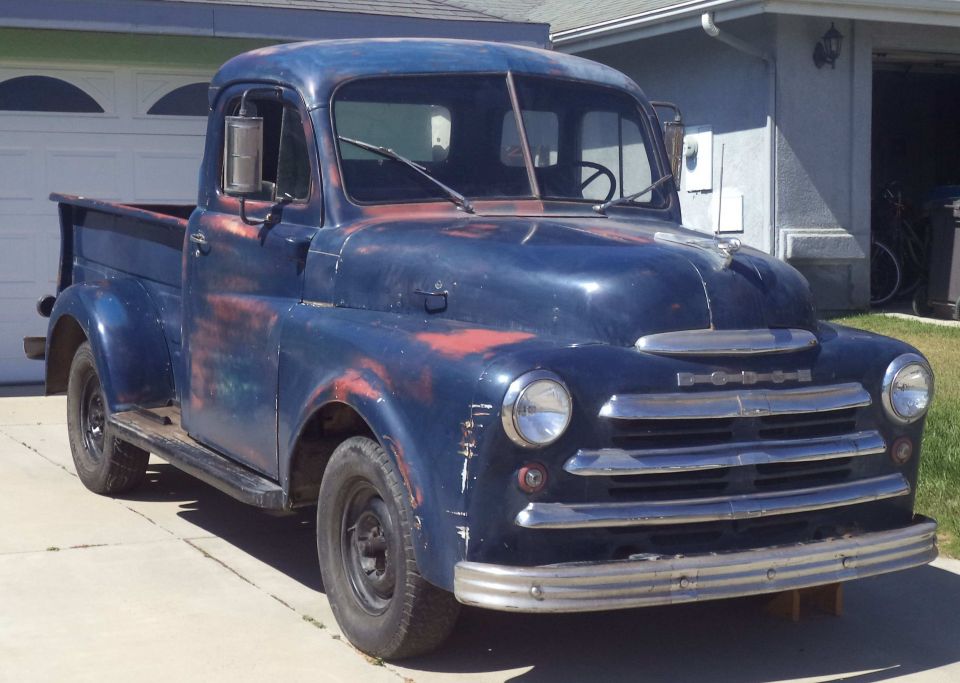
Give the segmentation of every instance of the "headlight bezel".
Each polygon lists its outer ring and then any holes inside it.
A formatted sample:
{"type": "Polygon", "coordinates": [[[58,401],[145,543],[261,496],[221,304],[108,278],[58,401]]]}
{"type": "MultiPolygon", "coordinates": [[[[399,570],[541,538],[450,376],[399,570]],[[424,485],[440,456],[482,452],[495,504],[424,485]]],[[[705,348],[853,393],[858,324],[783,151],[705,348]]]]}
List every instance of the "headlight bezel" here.
{"type": "Polygon", "coordinates": [[[881,389],[881,399],[884,410],[890,420],[899,425],[907,425],[916,422],[924,417],[928,412],[934,396],[935,388],[935,379],[933,371],[926,359],[915,353],[906,353],[897,357],[888,365],[883,378],[881,389]],[[912,365],[918,366],[924,370],[929,378],[927,406],[915,416],[903,416],[895,408],[892,394],[897,376],[912,365]]]}
{"type": "Polygon", "coordinates": [[[556,442],[565,434],[572,420],[573,406],[573,396],[561,378],[554,373],[546,370],[534,370],[523,374],[512,381],[507,390],[503,400],[501,413],[503,427],[505,432],[512,442],[525,448],[543,448],[556,442]],[[547,442],[538,442],[528,439],[523,433],[518,422],[515,408],[527,390],[534,384],[541,381],[549,381],[558,385],[566,394],[569,407],[564,424],[555,437],[547,442]]]}

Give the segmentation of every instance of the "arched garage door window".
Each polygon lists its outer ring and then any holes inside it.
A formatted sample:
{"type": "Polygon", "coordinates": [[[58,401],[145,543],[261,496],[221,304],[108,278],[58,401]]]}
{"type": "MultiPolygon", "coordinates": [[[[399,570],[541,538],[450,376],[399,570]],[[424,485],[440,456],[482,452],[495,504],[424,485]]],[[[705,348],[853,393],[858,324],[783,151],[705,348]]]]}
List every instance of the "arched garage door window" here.
{"type": "Polygon", "coordinates": [[[64,112],[69,113],[104,113],[103,108],[89,95],[78,87],[61,79],[36,75],[16,77],[0,83],[0,111],[64,112]]]}
{"type": "Polygon", "coordinates": [[[149,108],[147,115],[197,116],[204,117],[208,115],[208,92],[209,84],[205,82],[198,82],[176,88],[162,97],[149,108]]]}

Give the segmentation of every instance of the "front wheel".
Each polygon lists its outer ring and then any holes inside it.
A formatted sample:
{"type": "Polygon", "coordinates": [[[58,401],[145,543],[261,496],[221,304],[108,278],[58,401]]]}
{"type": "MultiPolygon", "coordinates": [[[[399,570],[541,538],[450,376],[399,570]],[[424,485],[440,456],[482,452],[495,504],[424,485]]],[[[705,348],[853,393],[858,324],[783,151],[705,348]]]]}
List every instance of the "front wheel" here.
{"type": "Polygon", "coordinates": [[[343,442],[333,453],[322,480],[317,513],[317,546],[323,581],[332,610],[346,637],[360,650],[370,655],[387,659],[400,659],[428,652],[440,645],[454,628],[460,606],[451,594],[432,585],[420,575],[412,544],[411,511],[404,495],[404,487],[394,465],[378,443],[366,437],[353,437],[343,442]]]}
{"type": "Polygon", "coordinates": [[[68,382],[67,401],[68,434],[72,454],[78,477],[89,490],[101,494],[119,494],[135,488],[144,479],[149,458],[148,452],[117,439],[111,432],[107,419],[109,415],[94,357],[89,343],[85,342],[77,350],[71,365],[68,382]]]}

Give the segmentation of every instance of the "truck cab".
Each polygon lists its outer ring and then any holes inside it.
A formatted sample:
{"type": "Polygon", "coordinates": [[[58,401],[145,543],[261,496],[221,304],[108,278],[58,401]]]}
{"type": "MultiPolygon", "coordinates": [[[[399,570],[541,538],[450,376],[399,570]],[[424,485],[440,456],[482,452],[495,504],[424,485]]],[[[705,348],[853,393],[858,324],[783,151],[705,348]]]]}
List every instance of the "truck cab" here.
{"type": "Polygon", "coordinates": [[[677,188],[682,127],[675,116],[664,121],[637,85],[616,70],[572,56],[509,45],[443,40],[353,40],[294,44],[259,49],[225,63],[211,83],[209,123],[196,207],[129,205],[59,195],[63,250],[58,290],[39,307],[51,319],[47,337],[24,342],[28,355],[46,359],[48,393],[67,392],[71,444],[81,481],[97,493],[118,494],[140,484],[151,452],[245,502],[281,512],[316,506],[318,555],[327,595],[344,633],[361,650],[387,659],[411,656],[437,647],[454,626],[459,604],[524,612],[603,610],[757,594],[843,581],[923,564],[936,557],[935,523],[912,512],[923,423],[933,392],[933,375],[924,357],[902,342],[818,321],[808,283],[792,267],[738,242],[683,228],[677,188]]]}

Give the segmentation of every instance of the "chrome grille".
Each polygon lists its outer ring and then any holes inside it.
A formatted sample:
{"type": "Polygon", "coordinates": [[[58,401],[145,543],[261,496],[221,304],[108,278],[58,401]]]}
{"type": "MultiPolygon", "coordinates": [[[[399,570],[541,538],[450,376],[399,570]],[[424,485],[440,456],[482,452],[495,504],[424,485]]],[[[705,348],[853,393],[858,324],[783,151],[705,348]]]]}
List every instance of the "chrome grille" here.
{"type": "Polygon", "coordinates": [[[750,389],[682,394],[623,395],[612,397],[599,412],[609,425],[611,447],[580,450],[563,465],[570,475],[601,478],[606,484],[606,499],[586,502],[533,502],[517,515],[516,524],[531,528],[586,528],[661,527],[717,521],[775,519],[798,513],[853,505],[910,494],[910,485],[901,474],[861,473],[859,458],[883,454],[887,447],[879,431],[863,428],[862,410],[871,404],[868,392],[857,383],[795,389],[750,389]]]}

